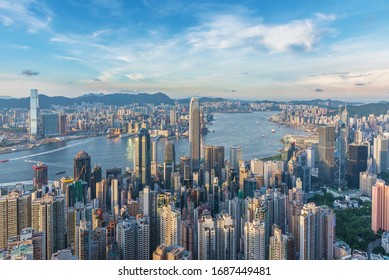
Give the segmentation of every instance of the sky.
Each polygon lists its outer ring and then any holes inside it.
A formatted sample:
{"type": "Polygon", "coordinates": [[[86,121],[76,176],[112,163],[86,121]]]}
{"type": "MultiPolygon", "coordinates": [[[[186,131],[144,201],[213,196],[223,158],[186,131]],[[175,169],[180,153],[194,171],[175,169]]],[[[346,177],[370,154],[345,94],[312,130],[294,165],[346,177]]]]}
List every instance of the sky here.
{"type": "Polygon", "coordinates": [[[300,0],[291,1],[269,0],[217,1],[191,0],[72,0],[56,1],[20,0],[16,1],[0,0],[0,96],[27,97],[31,88],[36,88],[41,93],[51,96],[78,96],[89,93],[111,93],[164,92],[172,98],[180,98],[194,96],[209,96],[255,100],[286,100],[326,98],[364,102],[389,100],[389,1],[346,1],[330,0],[322,1],[300,0]]]}

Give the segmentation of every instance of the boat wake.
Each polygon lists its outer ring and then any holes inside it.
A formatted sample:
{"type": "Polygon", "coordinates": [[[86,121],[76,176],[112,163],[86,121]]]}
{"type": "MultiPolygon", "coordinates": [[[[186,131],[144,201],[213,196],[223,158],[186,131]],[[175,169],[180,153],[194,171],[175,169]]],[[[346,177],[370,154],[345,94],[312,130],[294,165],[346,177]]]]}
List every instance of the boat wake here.
{"type": "Polygon", "coordinates": [[[89,139],[89,140],[81,142],[68,145],[67,145],[63,147],[48,151],[44,152],[42,152],[25,156],[13,158],[8,160],[12,161],[24,159],[35,157],[37,156],[49,154],[64,150],[75,146],[81,145],[94,141],[94,139],[89,139]]]}

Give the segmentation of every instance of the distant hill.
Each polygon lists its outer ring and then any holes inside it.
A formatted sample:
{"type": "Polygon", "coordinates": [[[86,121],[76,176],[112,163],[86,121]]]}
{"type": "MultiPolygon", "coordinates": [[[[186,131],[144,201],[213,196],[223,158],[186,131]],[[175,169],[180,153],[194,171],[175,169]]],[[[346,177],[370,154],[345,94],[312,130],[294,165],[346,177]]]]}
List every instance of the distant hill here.
{"type": "MultiPolygon", "coordinates": [[[[229,99],[222,98],[216,97],[200,97],[198,98],[200,103],[205,102],[216,102],[229,101],[229,99]]],[[[189,104],[191,98],[186,98],[182,99],[178,99],[177,101],[181,104],[189,104]]]]}
{"type": "Polygon", "coordinates": [[[358,106],[347,106],[347,109],[350,117],[354,117],[356,115],[359,117],[365,116],[369,116],[371,114],[377,115],[386,114],[389,110],[389,101],[384,102],[382,101],[379,103],[371,103],[358,106]]]}
{"type": "MultiPolygon", "coordinates": [[[[137,103],[142,104],[153,104],[157,105],[162,103],[167,104],[174,104],[174,100],[173,100],[165,94],[160,92],[152,94],[145,93],[131,94],[127,93],[101,94],[94,94],[92,93],[80,96],[80,97],[71,98],[60,96],[50,97],[43,94],[39,94],[39,102],[41,108],[48,109],[52,107],[52,105],[58,105],[67,106],[72,105],[75,103],[79,104],[83,103],[103,103],[106,105],[115,105],[120,106],[137,103]]],[[[30,97],[16,99],[15,98],[9,99],[0,99],[0,108],[29,108],[30,104],[30,97]]]]}
{"type": "Polygon", "coordinates": [[[315,100],[294,100],[286,103],[296,105],[298,105],[302,104],[309,105],[325,107],[334,107],[345,106],[345,104],[350,105],[361,105],[364,103],[356,102],[348,102],[336,100],[326,99],[328,100],[317,99],[313,99],[315,100]]]}
{"type": "MultiPolygon", "coordinates": [[[[111,94],[95,93],[89,93],[78,97],[70,98],[62,96],[49,97],[43,94],[39,94],[39,99],[40,107],[44,109],[48,109],[55,105],[69,106],[69,105],[85,103],[102,103],[106,105],[122,106],[137,103],[142,105],[147,104],[153,104],[157,105],[162,103],[172,105],[176,102],[183,104],[189,104],[191,98],[176,99],[172,99],[164,93],[159,92],[154,94],[142,93],[133,94],[131,93],[115,93],[111,94]]],[[[354,102],[347,102],[327,99],[327,100],[318,99],[310,100],[295,100],[287,102],[283,102],[267,100],[258,101],[250,100],[233,100],[225,98],[215,97],[198,97],[200,102],[211,102],[232,101],[245,103],[250,102],[254,102],[273,103],[277,104],[284,103],[297,105],[298,104],[302,104],[326,107],[330,108],[334,112],[330,114],[337,114],[339,105],[344,106],[346,103],[350,116],[358,115],[359,116],[367,116],[370,114],[380,115],[378,114],[386,114],[389,109],[389,101],[381,101],[377,103],[365,104],[354,102]]],[[[30,98],[28,97],[19,99],[7,96],[3,97],[0,97],[0,108],[29,108],[30,104],[30,98]]]]}

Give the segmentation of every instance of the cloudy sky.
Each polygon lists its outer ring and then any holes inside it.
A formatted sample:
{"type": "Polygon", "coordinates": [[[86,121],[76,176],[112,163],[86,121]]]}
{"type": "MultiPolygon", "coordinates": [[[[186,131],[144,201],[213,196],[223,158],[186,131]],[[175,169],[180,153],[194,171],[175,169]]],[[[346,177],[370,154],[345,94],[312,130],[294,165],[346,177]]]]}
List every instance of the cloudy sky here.
{"type": "Polygon", "coordinates": [[[331,98],[346,100],[370,101],[389,100],[389,1],[347,1],[329,0],[323,1],[301,0],[290,1],[272,0],[216,1],[190,0],[88,0],[48,1],[20,0],[16,1],[0,0],[0,95],[6,96],[25,97],[31,88],[36,88],[42,93],[49,95],[77,96],[91,92],[99,93],[128,92],[164,92],[173,98],[192,96],[213,96],[230,98],[287,100],[296,99],[331,98]]]}

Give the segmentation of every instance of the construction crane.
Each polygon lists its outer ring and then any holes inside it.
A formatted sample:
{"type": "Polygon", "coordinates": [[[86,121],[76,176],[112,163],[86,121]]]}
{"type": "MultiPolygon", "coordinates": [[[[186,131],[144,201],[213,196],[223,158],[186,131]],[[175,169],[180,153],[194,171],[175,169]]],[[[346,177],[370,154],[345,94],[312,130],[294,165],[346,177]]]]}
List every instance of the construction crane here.
{"type": "Polygon", "coordinates": [[[86,166],[84,165],[83,165],[80,171],[80,173],[76,178],[75,176],[74,180],[76,183],[80,178],[81,176],[85,171],[86,166]]]}

